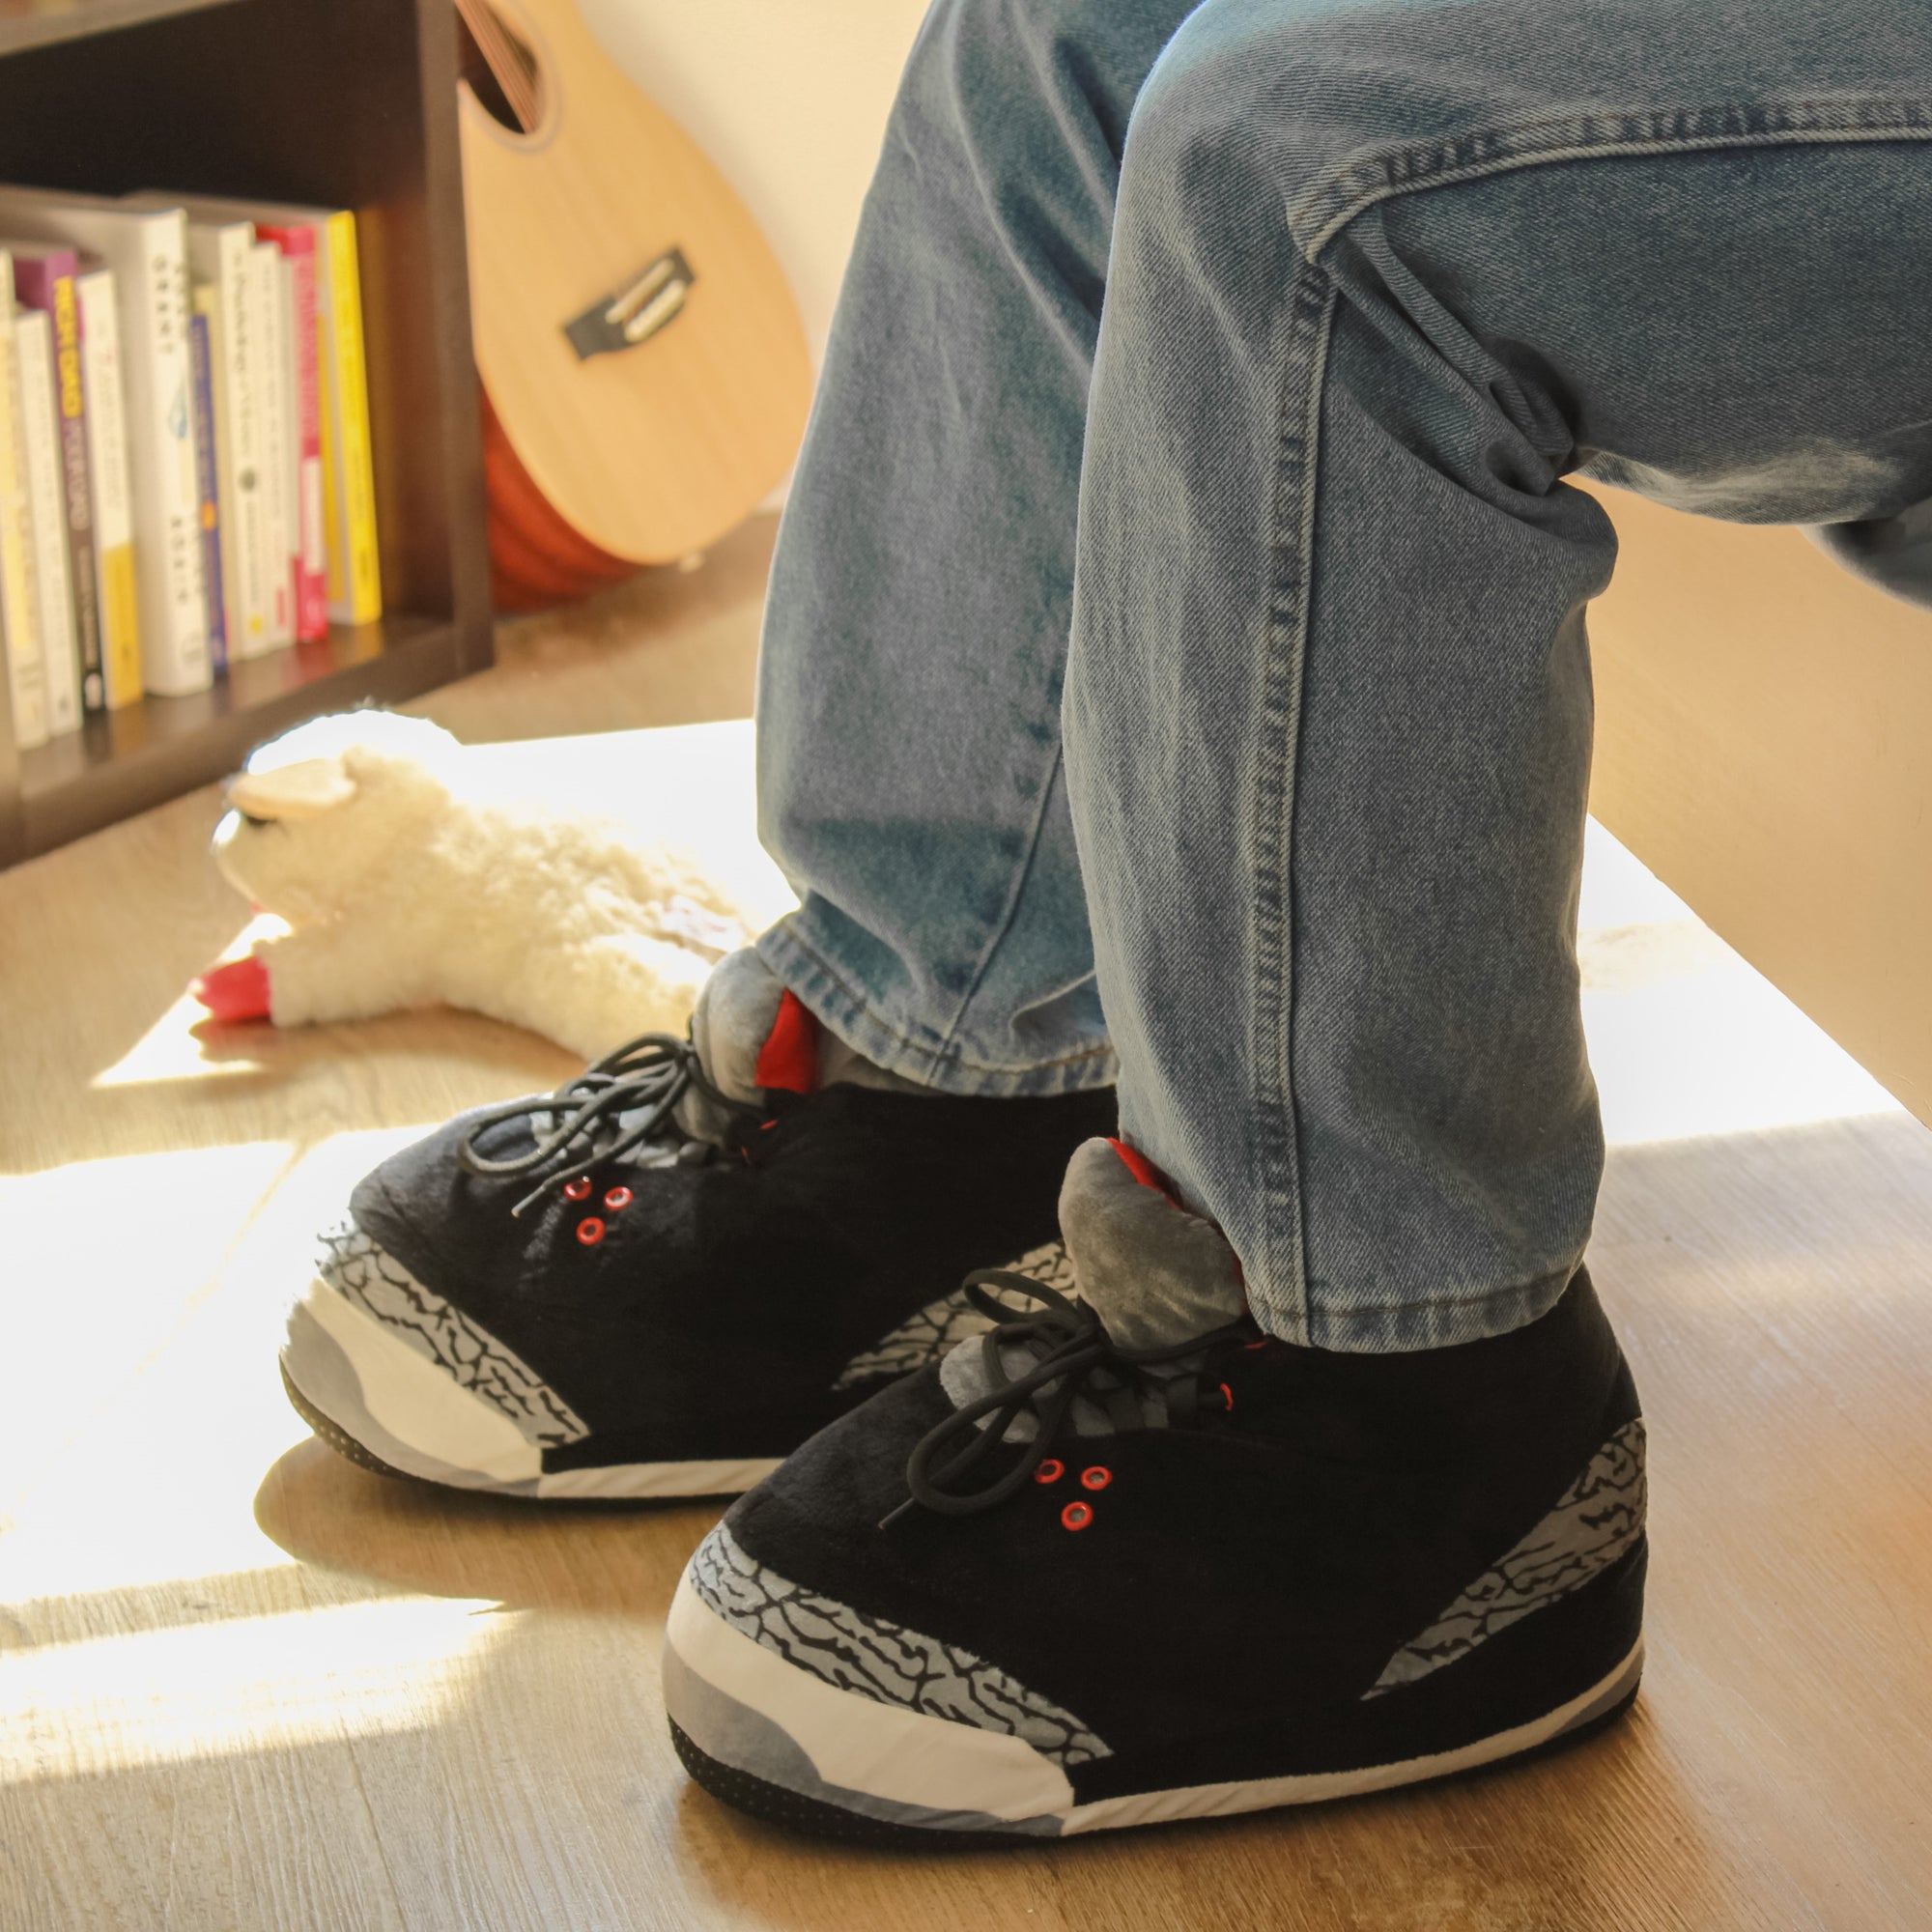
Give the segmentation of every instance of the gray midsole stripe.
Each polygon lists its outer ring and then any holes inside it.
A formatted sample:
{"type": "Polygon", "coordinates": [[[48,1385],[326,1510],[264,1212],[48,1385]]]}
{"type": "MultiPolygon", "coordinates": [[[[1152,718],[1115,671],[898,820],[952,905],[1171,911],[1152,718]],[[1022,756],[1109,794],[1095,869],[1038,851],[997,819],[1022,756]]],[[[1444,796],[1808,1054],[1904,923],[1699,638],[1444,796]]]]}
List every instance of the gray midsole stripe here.
{"type": "Polygon", "coordinates": [[[933,1830],[979,1831],[1054,1836],[1061,1831],[1061,1819],[1047,1815],[1012,1821],[980,1811],[933,1809],[830,1783],[822,1778],[802,1747],[775,1721],[734,1698],[692,1670],[667,1642],[662,1664],[664,1702],[682,1730],[709,1756],[729,1767],[799,1796],[882,1821],[933,1830]]]}
{"type": "Polygon", "coordinates": [[[407,1474],[445,1486],[511,1494],[535,1494],[536,1480],[509,1484],[447,1463],[395,1436],[370,1412],[353,1361],[305,1306],[298,1304],[291,1314],[282,1361],[290,1377],[304,1397],[347,1434],[385,1463],[407,1474]]]}
{"type": "Polygon", "coordinates": [[[1588,1706],[1575,1714],[1553,1736],[1563,1736],[1596,1720],[1633,1691],[1641,1675],[1645,1659],[1643,1647],[1639,1642],[1615,1677],[1588,1706]]]}
{"type": "Polygon", "coordinates": [[[1397,1788],[1494,1764],[1548,1744],[1602,1719],[1631,1695],[1640,1680],[1645,1654],[1641,1640],[1560,1724],[1548,1725],[1548,1717],[1443,1751],[1337,1774],[1313,1774],[1142,1791],[1074,1805],[1070,1811],[1011,1820],[981,1812],[923,1807],[822,1779],[805,1751],[781,1726],[703,1678],[667,1641],[663,1654],[663,1692],[667,1713],[702,1751],[722,1764],[786,1791],[875,1819],[921,1828],[1012,1833],[1052,1837],[1151,1822],[1223,1815],[1397,1788]]]}
{"type": "Polygon", "coordinates": [[[398,1437],[372,1413],[354,1361],[302,1303],[293,1309],[282,1360],[291,1379],[309,1402],[340,1429],[394,1469],[433,1483],[472,1491],[560,1501],[647,1499],[731,1493],[752,1486],[778,1465],[775,1458],[582,1465],[565,1471],[545,1471],[531,1478],[511,1482],[456,1464],[398,1437]]]}

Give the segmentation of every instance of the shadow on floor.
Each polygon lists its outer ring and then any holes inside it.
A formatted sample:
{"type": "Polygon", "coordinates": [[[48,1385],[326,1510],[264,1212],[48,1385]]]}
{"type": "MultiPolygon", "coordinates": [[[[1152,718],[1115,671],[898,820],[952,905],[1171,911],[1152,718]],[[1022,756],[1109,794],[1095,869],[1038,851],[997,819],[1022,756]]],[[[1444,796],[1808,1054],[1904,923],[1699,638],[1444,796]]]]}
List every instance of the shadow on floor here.
{"type": "Polygon", "coordinates": [[[467,1493],[360,1470],[313,1438],[285,1454],[271,1466],[255,1496],[255,1521],[276,1545],[298,1559],[418,1593],[495,1600],[506,1606],[662,1621],[689,1555],[724,1509],[729,1498],[623,1505],[537,1502],[467,1493]]]}

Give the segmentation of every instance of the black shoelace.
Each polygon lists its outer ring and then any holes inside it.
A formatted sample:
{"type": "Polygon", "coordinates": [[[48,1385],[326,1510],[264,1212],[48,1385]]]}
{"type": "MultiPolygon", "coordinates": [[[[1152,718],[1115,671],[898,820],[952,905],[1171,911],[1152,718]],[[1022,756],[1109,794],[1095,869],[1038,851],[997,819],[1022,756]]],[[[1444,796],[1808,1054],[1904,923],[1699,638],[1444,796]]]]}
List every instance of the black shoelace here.
{"type": "Polygon", "coordinates": [[[1111,1343],[1094,1312],[1042,1282],[1011,1271],[992,1269],[970,1273],[963,1284],[969,1300],[998,1324],[980,1338],[989,1391],[947,1416],[922,1438],[908,1458],[906,1479],[910,1494],[879,1525],[884,1529],[916,1504],[940,1514],[959,1516],[988,1511],[1017,1492],[1034,1476],[1083,1392],[1101,1403],[1119,1425],[1140,1421],[1139,1389],[1157,1386],[1171,1423],[1186,1423],[1199,1410],[1202,1377],[1197,1373],[1156,1378],[1150,1372],[1252,1332],[1240,1321],[1171,1348],[1129,1350],[1111,1343]],[[982,1487],[960,1489],[956,1483],[1002,1446],[1009,1426],[1028,1407],[1036,1410],[1036,1431],[1013,1465],[982,1487]],[[1008,1377],[1004,1359],[1008,1348],[1030,1345],[1042,1349],[1033,1367],[1017,1378],[1008,1377]],[[990,1288],[1020,1293],[1039,1304],[1037,1311],[1017,1315],[990,1288]],[[935,1461],[963,1437],[956,1454],[935,1467],[935,1461]]]}
{"type": "Polygon", "coordinates": [[[458,1157],[467,1172],[495,1179],[533,1176],[537,1184],[510,1209],[516,1217],[593,1162],[614,1160],[651,1140],[682,1139],[673,1111],[686,1094],[695,1090],[735,1117],[756,1118],[756,1110],[730,1099],[709,1081],[692,1041],[664,1034],[646,1034],[612,1051],[550,1094],[526,1096],[492,1109],[476,1120],[458,1147],[458,1157]],[[533,1145],[526,1152],[499,1160],[481,1153],[478,1140],[492,1126],[517,1119],[550,1122],[548,1131],[533,1131],[533,1145]],[[619,1117],[636,1114],[637,1118],[623,1125],[619,1117]]]}

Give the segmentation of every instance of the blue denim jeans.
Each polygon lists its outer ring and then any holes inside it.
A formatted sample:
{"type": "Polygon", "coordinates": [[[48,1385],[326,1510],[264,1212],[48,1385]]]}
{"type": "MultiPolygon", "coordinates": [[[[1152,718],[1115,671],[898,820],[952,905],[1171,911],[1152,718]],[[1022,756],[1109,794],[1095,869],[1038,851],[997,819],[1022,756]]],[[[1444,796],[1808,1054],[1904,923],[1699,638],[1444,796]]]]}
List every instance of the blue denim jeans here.
{"type": "Polygon", "coordinates": [[[1592,723],[1585,607],[1610,578],[1615,535],[1577,473],[1727,520],[1821,524],[1884,517],[1932,494],[1932,10],[1906,0],[938,0],[914,47],[866,209],[773,571],[758,696],[761,830],[804,907],[760,942],[765,957],[835,1032],[890,1069],[956,1094],[1053,1094],[1119,1079],[1123,1129],[1234,1241],[1264,1325],[1290,1340],[1371,1351],[1442,1346],[1507,1330],[1546,1311],[1584,1249],[1603,1163],[1600,1121],[1581,1031],[1574,935],[1592,723]]]}

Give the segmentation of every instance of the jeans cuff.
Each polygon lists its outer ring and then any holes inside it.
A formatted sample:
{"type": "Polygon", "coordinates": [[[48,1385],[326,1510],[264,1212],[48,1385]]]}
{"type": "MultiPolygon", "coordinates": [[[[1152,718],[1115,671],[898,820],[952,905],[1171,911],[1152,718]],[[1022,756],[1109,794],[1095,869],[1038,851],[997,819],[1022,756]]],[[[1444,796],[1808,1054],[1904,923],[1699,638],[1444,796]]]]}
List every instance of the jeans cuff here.
{"type": "Polygon", "coordinates": [[[1450,1347],[1486,1339],[1527,1325],[1549,1312],[1561,1297],[1579,1264],[1575,1263],[1526,1284],[1439,1296],[1426,1300],[1375,1302],[1365,1290],[1359,1305],[1339,1305],[1330,1291],[1309,1303],[1304,1323],[1270,1312],[1266,1291],[1251,1284],[1250,1296],[1256,1318],[1265,1331],[1314,1347],[1339,1352],[1394,1353],[1450,1347]]]}
{"type": "Polygon", "coordinates": [[[1111,1087],[1118,1079],[1118,1062],[1109,1041],[1089,1042],[1045,1061],[1022,1064],[988,1064],[968,1043],[951,1039],[942,1046],[918,1037],[879,1013],[863,991],[799,934],[796,915],[768,929],[755,942],[760,956],[782,982],[841,1040],[886,1070],[941,1093],[977,1097],[1050,1097],[1111,1087]]]}

